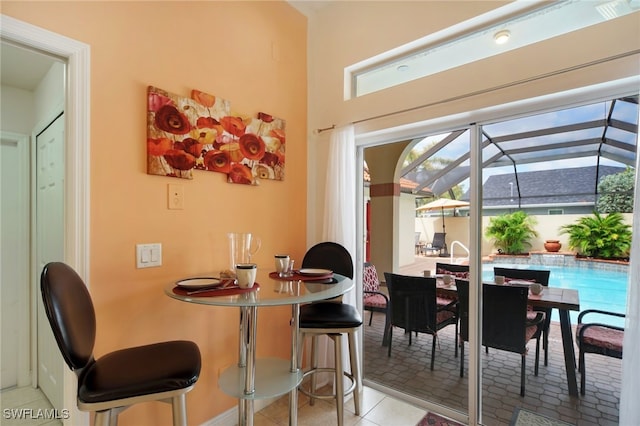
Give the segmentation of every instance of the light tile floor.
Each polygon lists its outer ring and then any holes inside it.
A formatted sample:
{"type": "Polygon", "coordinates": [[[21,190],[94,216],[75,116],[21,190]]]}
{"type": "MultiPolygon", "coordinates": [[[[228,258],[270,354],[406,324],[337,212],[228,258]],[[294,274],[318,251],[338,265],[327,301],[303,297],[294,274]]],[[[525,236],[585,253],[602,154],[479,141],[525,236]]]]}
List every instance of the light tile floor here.
{"type": "MultiPolygon", "coordinates": [[[[359,416],[355,416],[353,402],[350,398],[345,404],[345,426],[415,426],[424,416],[427,412],[410,404],[391,397],[374,389],[365,386],[363,390],[362,412],[359,416]]],[[[6,418],[4,414],[4,409],[24,409],[22,413],[28,413],[31,408],[35,414],[38,409],[52,408],[50,404],[40,390],[29,387],[7,389],[0,394],[0,405],[3,415],[0,419],[0,426],[61,426],[63,422],[56,420],[21,418],[6,418]]],[[[309,398],[300,393],[299,399],[298,422],[300,426],[322,426],[336,424],[336,410],[334,401],[318,400],[312,407],[309,403],[309,398]]],[[[288,396],[283,396],[274,403],[256,413],[254,420],[254,426],[283,426],[288,425],[288,396]]]]}
{"type": "MultiPolygon", "coordinates": [[[[414,406],[406,402],[396,399],[374,389],[365,386],[363,392],[362,410],[359,417],[355,415],[353,402],[350,398],[345,404],[344,422],[345,426],[386,426],[390,425],[401,426],[415,426],[426,414],[425,410],[414,406]]],[[[321,426],[337,424],[335,402],[326,400],[317,400],[313,406],[309,405],[309,398],[299,393],[298,426],[321,426]]],[[[254,420],[255,426],[281,426],[288,425],[288,395],[256,413],[254,420]]]]}
{"type": "Polygon", "coordinates": [[[4,390],[0,393],[0,405],[1,409],[0,425],[5,426],[61,426],[63,421],[47,418],[45,417],[50,414],[38,410],[49,410],[53,408],[41,391],[30,386],[25,387],[15,388],[4,390]]]}

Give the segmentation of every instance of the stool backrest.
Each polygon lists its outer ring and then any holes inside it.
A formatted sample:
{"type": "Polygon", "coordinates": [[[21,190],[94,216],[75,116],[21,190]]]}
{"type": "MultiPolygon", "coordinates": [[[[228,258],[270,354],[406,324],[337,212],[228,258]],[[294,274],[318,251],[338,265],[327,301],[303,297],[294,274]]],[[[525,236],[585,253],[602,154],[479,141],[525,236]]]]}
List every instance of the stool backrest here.
{"type": "Polygon", "coordinates": [[[308,250],[303,258],[302,265],[303,268],[322,268],[329,269],[336,273],[347,277],[353,280],[354,272],[354,268],[352,258],[349,252],[340,244],[332,242],[322,242],[315,245],[308,250]]]}
{"type": "Polygon", "coordinates": [[[93,362],[93,351],[96,333],[96,319],[93,304],[87,288],[83,281],[71,267],[61,262],[50,262],[44,268],[41,275],[41,290],[45,311],[50,323],[56,341],[65,361],[70,368],[78,374],[89,364],[93,362]]]}

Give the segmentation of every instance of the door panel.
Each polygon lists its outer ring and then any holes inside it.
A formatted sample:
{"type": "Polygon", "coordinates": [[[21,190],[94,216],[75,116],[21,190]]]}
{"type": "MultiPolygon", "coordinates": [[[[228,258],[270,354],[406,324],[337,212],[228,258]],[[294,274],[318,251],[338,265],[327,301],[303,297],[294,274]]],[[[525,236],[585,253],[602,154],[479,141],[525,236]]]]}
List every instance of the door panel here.
{"type": "Polygon", "coordinates": [[[28,326],[29,314],[28,310],[29,284],[29,178],[28,135],[10,135],[3,132],[0,147],[0,181],[1,185],[0,222],[1,245],[0,250],[0,288],[1,296],[0,325],[2,340],[0,360],[1,364],[0,376],[2,389],[27,384],[29,376],[29,331],[28,326]]]}
{"type": "MultiPolygon", "coordinates": [[[[36,144],[36,218],[37,274],[41,272],[45,264],[52,261],[64,261],[64,255],[63,245],[64,237],[64,116],[60,115],[54,122],[37,137],[36,144]]],[[[38,383],[54,408],[63,408],[62,393],[62,378],[64,363],[44,311],[38,287],[37,307],[38,363],[38,383]]]]}

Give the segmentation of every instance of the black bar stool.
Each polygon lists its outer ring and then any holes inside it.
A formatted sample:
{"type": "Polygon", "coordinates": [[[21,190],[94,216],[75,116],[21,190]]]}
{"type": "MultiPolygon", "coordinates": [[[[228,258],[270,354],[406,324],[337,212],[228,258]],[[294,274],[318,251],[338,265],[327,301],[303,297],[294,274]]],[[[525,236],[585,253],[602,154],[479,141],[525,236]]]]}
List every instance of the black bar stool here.
{"type": "MultiPolygon", "coordinates": [[[[355,407],[355,414],[359,416],[361,409],[362,379],[358,361],[358,355],[356,343],[356,332],[362,327],[362,317],[354,306],[341,303],[340,299],[309,304],[301,307],[299,319],[300,345],[297,352],[300,359],[305,337],[312,336],[311,357],[310,367],[304,372],[304,377],[311,376],[309,390],[304,387],[304,382],[300,385],[299,390],[311,398],[310,403],[312,406],[315,399],[336,399],[338,426],[343,425],[344,411],[344,397],[352,393],[355,407]],[[324,334],[334,341],[334,359],[335,367],[318,367],[318,338],[324,334]],[[335,373],[335,391],[331,394],[317,394],[317,373],[330,372],[335,373]],[[342,337],[345,333],[348,337],[350,366],[350,372],[344,370],[342,359],[342,337]],[[350,385],[345,390],[344,383],[345,376],[351,381],[350,385]]],[[[322,242],[310,248],[305,255],[302,264],[302,268],[325,268],[352,279],[354,274],[352,258],[348,251],[341,245],[331,242],[322,242]]]]}

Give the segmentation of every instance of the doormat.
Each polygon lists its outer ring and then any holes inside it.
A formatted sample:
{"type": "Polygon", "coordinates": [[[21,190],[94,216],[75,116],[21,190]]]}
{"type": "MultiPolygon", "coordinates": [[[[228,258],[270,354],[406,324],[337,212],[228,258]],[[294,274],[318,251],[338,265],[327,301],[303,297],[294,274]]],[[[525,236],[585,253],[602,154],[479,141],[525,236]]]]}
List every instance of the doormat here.
{"type": "Polygon", "coordinates": [[[441,416],[430,412],[426,414],[416,426],[463,426],[462,424],[441,416]]]}
{"type": "Polygon", "coordinates": [[[540,414],[535,413],[525,409],[517,407],[514,411],[511,419],[510,426],[573,426],[572,424],[562,421],[550,418],[540,414]]]}

